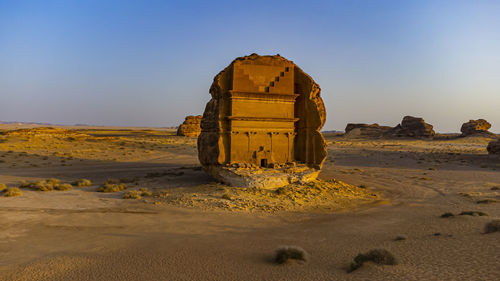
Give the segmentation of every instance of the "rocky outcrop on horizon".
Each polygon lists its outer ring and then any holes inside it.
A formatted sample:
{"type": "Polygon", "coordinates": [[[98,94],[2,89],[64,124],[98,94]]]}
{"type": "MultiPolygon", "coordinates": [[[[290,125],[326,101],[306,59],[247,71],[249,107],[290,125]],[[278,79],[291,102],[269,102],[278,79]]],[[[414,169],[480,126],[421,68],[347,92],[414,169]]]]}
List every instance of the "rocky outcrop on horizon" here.
{"type": "Polygon", "coordinates": [[[405,116],[400,124],[393,128],[388,134],[395,137],[404,137],[427,138],[431,138],[435,135],[435,131],[433,130],[433,126],[425,122],[423,118],[416,117],[410,116],[405,116]]]}
{"type": "Polygon", "coordinates": [[[462,124],[461,129],[462,136],[468,136],[480,134],[494,134],[488,131],[491,127],[490,123],[483,119],[479,119],[477,120],[470,120],[467,122],[462,124]]]}
{"type": "Polygon", "coordinates": [[[180,136],[198,137],[201,132],[201,128],[200,123],[201,125],[202,116],[200,115],[195,116],[191,115],[186,117],[184,122],[179,126],[177,131],[177,135],[180,136]]]}
{"type": "Polygon", "coordinates": [[[356,123],[348,123],[345,129],[345,137],[359,137],[378,138],[382,137],[393,128],[389,126],[381,126],[375,123],[374,124],[356,123]]]}

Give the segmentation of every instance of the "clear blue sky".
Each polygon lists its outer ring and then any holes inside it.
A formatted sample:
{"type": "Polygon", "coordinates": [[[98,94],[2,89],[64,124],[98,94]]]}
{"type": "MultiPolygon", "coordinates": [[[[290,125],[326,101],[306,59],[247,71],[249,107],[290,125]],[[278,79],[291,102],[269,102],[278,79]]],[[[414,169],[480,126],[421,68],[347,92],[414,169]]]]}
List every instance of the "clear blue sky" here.
{"type": "Polygon", "coordinates": [[[85,123],[100,125],[148,126],[177,126],[188,114],[201,114],[210,96],[208,92],[213,77],[236,57],[251,54],[280,54],[296,63],[320,84],[327,111],[327,122],[324,129],[344,129],[347,122],[377,123],[396,126],[404,115],[421,116],[441,132],[458,132],[462,123],[470,119],[484,118],[493,123],[492,131],[500,133],[500,1],[421,0],[409,1],[344,0],[340,1],[128,1],[82,0],[42,1],[0,0],[0,121],[32,121],[65,124],[85,123]]]}

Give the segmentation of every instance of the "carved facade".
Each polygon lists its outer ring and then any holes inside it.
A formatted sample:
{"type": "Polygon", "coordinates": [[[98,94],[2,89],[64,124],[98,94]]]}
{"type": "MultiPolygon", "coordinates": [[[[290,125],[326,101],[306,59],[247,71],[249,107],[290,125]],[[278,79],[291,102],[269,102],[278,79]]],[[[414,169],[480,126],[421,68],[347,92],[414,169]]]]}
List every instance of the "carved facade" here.
{"type": "Polygon", "coordinates": [[[231,165],[268,167],[272,168],[297,163],[301,163],[313,168],[320,169],[326,157],[326,143],[320,131],[324,123],[326,115],[319,87],[313,80],[291,61],[285,59],[280,56],[261,56],[254,54],[246,57],[238,58],[216,76],[210,90],[212,98],[207,104],[201,124],[202,131],[198,139],[199,160],[204,167],[216,165],[220,166],[231,165]]]}

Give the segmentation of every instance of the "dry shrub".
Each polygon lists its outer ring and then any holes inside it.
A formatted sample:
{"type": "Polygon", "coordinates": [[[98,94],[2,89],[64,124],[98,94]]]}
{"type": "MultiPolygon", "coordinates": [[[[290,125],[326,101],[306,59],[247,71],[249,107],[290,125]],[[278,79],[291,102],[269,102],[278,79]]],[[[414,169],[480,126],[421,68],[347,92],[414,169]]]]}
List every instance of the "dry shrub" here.
{"type": "Polygon", "coordinates": [[[64,191],[72,189],[72,185],[70,184],[64,183],[66,184],[60,184],[54,185],[54,187],[55,189],[60,191],[64,191]]]}
{"type": "Polygon", "coordinates": [[[109,193],[122,191],[126,189],[126,186],[123,184],[113,183],[109,183],[105,182],[102,186],[97,189],[98,193],[99,192],[109,193]]]}
{"type": "Polygon", "coordinates": [[[60,180],[59,180],[55,178],[51,178],[45,181],[51,184],[56,185],[60,183],[60,180]]]}
{"type": "Polygon", "coordinates": [[[60,183],[60,180],[54,178],[50,178],[50,179],[33,182],[22,182],[20,186],[22,188],[30,188],[37,191],[51,191],[56,190],[63,191],[71,189],[72,186],[70,184],[66,184],[60,183]]]}
{"type": "Polygon", "coordinates": [[[88,179],[80,179],[78,180],[74,182],[73,181],[73,185],[80,187],[83,187],[92,186],[92,181],[88,179]]]}
{"type": "Polygon", "coordinates": [[[276,250],[275,257],[275,262],[279,264],[283,264],[291,260],[299,262],[307,262],[308,258],[308,255],[306,251],[300,247],[294,246],[282,246],[276,250]]]}
{"type": "Polygon", "coordinates": [[[489,215],[485,213],[480,211],[464,211],[459,214],[460,215],[477,216],[487,216],[489,215]]]}
{"type": "Polygon", "coordinates": [[[119,184],[120,182],[120,180],[114,179],[105,179],[107,180],[103,183],[106,184],[119,184]]]}
{"type": "Polygon", "coordinates": [[[356,270],[362,266],[365,262],[370,261],[380,265],[396,265],[398,262],[394,255],[388,251],[384,249],[374,249],[364,254],[358,254],[355,258],[348,271],[349,272],[356,270]]]}
{"type": "Polygon", "coordinates": [[[477,204],[487,204],[500,202],[499,200],[491,198],[486,198],[488,199],[484,199],[476,201],[477,204]]]}
{"type": "Polygon", "coordinates": [[[22,193],[20,189],[16,187],[9,187],[11,188],[7,188],[3,193],[3,196],[8,197],[22,196],[22,193]]]}
{"type": "Polygon", "coordinates": [[[445,212],[447,213],[444,213],[439,217],[444,218],[454,217],[454,214],[450,212],[445,212]]]}
{"type": "Polygon", "coordinates": [[[485,234],[497,232],[500,232],[500,220],[493,220],[489,222],[485,225],[484,232],[485,234]]]}
{"type": "Polygon", "coordinates": [[[146,188],[142,188],[138,190],[142,192],[142,196],[152,196],[153,193],[146,188]]]}
{"type": "Polygon", "coordinates": [[[152,194],[152,192],[148,191],[147,188],[142,188],[138,190],[132,190],[128,191],[125,193],[123,198],[126,199],[140,199],[145,196],[151,196],[152,194]]]}
{"type": "Polygon", "coordinates": [[[395,241],[400,241],[407,240],[407,236],[405,235],[399,235],[395,237],[394,240],[395,241]]]}

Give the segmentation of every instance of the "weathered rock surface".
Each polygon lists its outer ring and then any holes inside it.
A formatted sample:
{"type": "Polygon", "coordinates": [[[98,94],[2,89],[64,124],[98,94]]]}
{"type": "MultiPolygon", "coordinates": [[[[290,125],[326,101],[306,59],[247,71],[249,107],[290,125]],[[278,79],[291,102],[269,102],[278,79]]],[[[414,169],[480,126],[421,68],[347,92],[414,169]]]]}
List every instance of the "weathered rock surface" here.
{"type": "Polygon", "coordinates": [[[231,186],[265,189],[272,189],[294,183],[301,183],[301,184],[313,181],[318,177],[320,170],[316,169],[312,169],[304,165],[300,165],[296,167],[284,167],[273,169],[256,167],[250,168],[246,168],[226,167],[213,165],[208,167],[209,174],[214,176],[214,178],[231,186]]]}
{"type": "Polygon", "coordinates": [[[177,134],[179,136],[184,136],[197,137],[199,136],[201,132],[201,128],[200,124],[201,124],[202,117],[201,115],[193,116],[191,115],[186,117],[184,122],[178,127],[177,134]]]}
{"type": "Polygon", "coordinates": [[[409,137],[424,138],[428,138],[432,137],[436,134],[433,129],[433,126],[425,122],[423,118],[414,117],[410,116],[405,116],[401,123],[388,132],[389,135],[397,137],[409,137]]]}
{"type": "Polygon", "coordinates": [[[345,137],[350,137],[352,138],[359,137],[378,138],[383,136],[393,128],[389,126],[381,126],[377,124],[349,123],[345,129],[345,137]]]}
{"type": "Polygon", "coordinates": [[[499,139],[491,141],[488,145],[487,148],[488,153],[494,155],[500,155],[500,139],[499,139]]]}
{"type": "Polygon", "coordinates": [[[483,119],[479,119],[477,120],[470,120],[467,122],[462,124],[461,129],[462,134],[463,136],[467,136],[479,134],[484,133],[489,133],[488,131],[491,127],[490,123],[483,119]]]}
{"type": "Polygon", "coordinates": [[[198,139],[198,157],[205,171],[213,177],[230,185],[251,186],[250,182],[262,182],[253,186],[279,186],[291,181],[282,179],[281,183],[272,184],[268,182],[257,180],[252,171],[245,173],[236,173],[231,167],[235,165],[239,167],[259,167],[264,170],[269,169],[269,173],[283,173],[283,178],[291,177],[286,170],[276,170],[275,167],[295,165],[303,165],[314,174],[321,169],[327,154],[326,143],[320,131],[325,122],[326,116],[325,108],[320,95],[320,88],[313,79],[292,62],[280,56],[260,56],[252,53],[252,55],[238,58],[216,76],[210,89],[211,99],[206,106],[201,123],[201,133],[198,139]],[[245,179],[234,180],[229,177],[245,179]]]}

